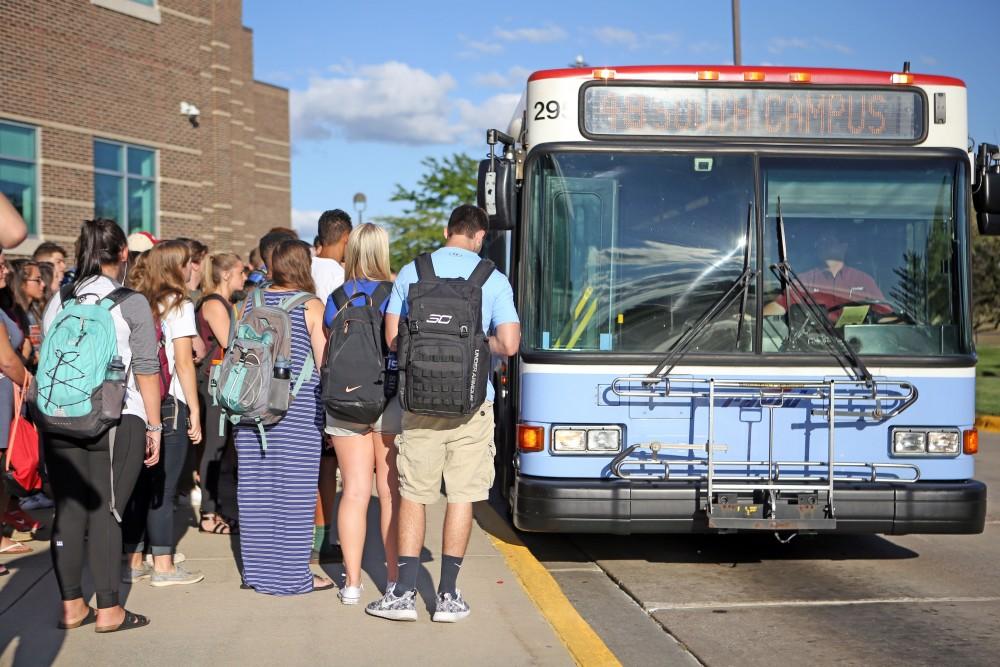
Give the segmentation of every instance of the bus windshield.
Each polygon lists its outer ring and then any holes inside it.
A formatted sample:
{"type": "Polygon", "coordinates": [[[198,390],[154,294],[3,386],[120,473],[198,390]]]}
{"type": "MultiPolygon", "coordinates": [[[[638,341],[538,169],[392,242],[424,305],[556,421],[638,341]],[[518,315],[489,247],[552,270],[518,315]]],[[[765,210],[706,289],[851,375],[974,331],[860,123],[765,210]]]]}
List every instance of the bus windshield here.
{"type": "Polygon", "coordinates": [[[748,238],[748,208],[754,203],[755,159],[750,153],[563,152],[547,153],[535,159],[529,173],[530,208],[522,297],[526,345],[533,350],[575,353],[664,353],[731,288],[743,271],[746,242],[751,266],[761,270],[742,298],[735,298],[699,335],[687,352],[742,356],[754,353],[831,354],[830,335],[814,318],[828,317],[836,333],[861,354],[919,356],[967,353],[968,339],[963,333],[962,261],[959,236],[965,211],[955,206],[957,185],[964,182],[961,163],[953,159],[762,157],[758,161],[766,211],[761,238],[755,223],[748,238]],[[779,261],[776,230],[779,197],[786,238],[787,258],[809,295],[786,286],[769,267],[779,261]]]}

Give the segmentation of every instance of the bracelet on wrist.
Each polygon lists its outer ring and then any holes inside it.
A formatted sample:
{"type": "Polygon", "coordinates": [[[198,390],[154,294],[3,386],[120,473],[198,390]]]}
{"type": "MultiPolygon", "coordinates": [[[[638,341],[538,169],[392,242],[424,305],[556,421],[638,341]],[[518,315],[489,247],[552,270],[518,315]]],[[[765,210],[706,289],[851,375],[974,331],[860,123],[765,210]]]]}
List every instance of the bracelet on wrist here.
{"type": "Polygon", "coordinates": [[[161,423],[156,425],[148,424],[146,426],[146,432],[161,432],[163,429],[163,424],[161,423]]]}

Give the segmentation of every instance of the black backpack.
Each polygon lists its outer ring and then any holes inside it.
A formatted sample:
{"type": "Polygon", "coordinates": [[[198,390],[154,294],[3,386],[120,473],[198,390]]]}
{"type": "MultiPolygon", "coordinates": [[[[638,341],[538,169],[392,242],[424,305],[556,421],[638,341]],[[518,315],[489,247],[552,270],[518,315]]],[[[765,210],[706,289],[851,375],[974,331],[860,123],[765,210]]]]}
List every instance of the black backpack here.
{"type": "Polygon", "coordinates": [[[387,282],[380,282],[371,296],[361,291],[348,295],[343,286],[336,289],[331,296],[338,310],[331,325],[323,376],[323,399],[327,412],[337,419],[356,423],[373,424],[384,411],[388,397],[386,389],[386,348],[384,336],[382,305],[389,297],[392,285],[387,282]],[[364,296],[364,305],[354,305],[354,299],[364,296]]]}
{"type": "Polygon", "coordinates": [[[397,352],[400,370],[400,392],[403,408],[413,413],[432,416],[457,417],[471,414],[479,408],[485,400],[490,363],[490,350],[482,326],[482,288],[494,270],[494,263],[483,259],[468,278],[440,278],[435,274],[430,254],[421,254],[415,261],[419,280],[410,285],[407,299],[408,315],[400,323],[397,352]]]}

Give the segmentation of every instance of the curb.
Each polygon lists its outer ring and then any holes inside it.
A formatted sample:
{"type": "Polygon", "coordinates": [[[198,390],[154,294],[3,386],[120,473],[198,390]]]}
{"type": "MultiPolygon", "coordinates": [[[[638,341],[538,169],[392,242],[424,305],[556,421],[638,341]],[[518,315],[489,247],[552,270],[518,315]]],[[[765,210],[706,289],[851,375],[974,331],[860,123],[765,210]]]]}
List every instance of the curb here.
{"type": "Polygon", "coordinates": [[[484,502],[475,505],[475,517],[495,548],[503,555],[507,564],[517,577],[529,598],[550,624],[577,664],[584,666],[621,666],[620,662],[603,641],[572,605],[552,575],[533,555],[513,529],[489,504],[484,502]]]}
{"type": "Polygon", "coordinates": [[[975,422],[976,427],[981,430],[991,432],[1000,432],[1000,416],[990,415],[977,415],[975,422]]]}

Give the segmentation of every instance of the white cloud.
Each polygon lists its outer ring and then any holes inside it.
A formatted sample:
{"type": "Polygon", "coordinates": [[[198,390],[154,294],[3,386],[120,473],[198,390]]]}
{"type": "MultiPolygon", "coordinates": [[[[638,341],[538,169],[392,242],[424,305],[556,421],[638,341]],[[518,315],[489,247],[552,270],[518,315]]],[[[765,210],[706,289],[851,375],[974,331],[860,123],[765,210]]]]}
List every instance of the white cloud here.
{"type": "MultiPolygon", "coordinates": [[[[482,122],[505,128],[516,103],[518,95],[498,95],[478,104],[452,95],[457,83],[448,73],[435,74],[395,61],[381,64],[362,66],[350,74],[311,78],[308,89],[292,92],[290,103],[292,134],[295,140],[321,140],[333,137],[354,141],[365,141],[413,145],[450,144],[468,141],[476,129],[473,143],[482,143],[478,131],[482,122]]],[[[519,73],[519,68],[513,68],[508,76],[519,73]]]]}
{"type": "Polygon", "coordinates": [[[353,75],[311,79],[307,90],[291,92],[290,111],[293,136],[302,139],[324,139],[336,135],[355,141],[382,141],[391,143],[418,144],[451,143],[455,138],[454,130],[445,122],[452,107],[447,95],[455,88],[455,80],[448,74],[434,75],[403,63],[391,62],[360,67],[353,75]]]}
{"type": "Polygon", "coordinates": [[[679,46],[682,40],[681,35],[675,32],[671,32],[667,33],[660,33],[648,34],[644,36],[648,41],[662,45],[669,49],[675,48],[679,46]]]}
{"type": "Polygon", "coordinates": [[[526,27],[511,29],[495,28],[494,35],[498,38],[505,41],[524,41],[532,43],[544,43],[564,40],[567,36],[566,31],[557,26],[550,25],[539,28],[530,28],[526,27]]]}
{"type": "Polygon", "coordinates": [[[773,54],[779,54],[788,50],[815,50],[830,51],[846,55],[854,54],[854,50],[848,45],[828,39],[815,37],[811,38],[793,37],[777,37],[771,39],[768,44],[768,51],[773,54]]]}
{"type": "Polygon", "coordinates": [[[631,49],[635,49],[639,47],[640,40],[638,35],[633,31],[623,28],[612,26],[604,26],[593,30],[594,37],[600,42],[607,45],[619,46],[631,49]]]}
{"type": "Polygon", "coordinates": [[[494,128],[506,131],[520,99],[520,93],[504,93],[493,96],[477,105],[466,100],[457,100],[459,123],[464,129],[462,138],[466,143],[475,144],[485,143],[485,133],[487,129],[494,128]]]}
{"type": "Polygon", "coordinates": [[[724,48],[719,42],[708,40],[702,40],[691,43],[687,47],[689,52],[695,55],[702,55],[715,53],[720,51],[724,48]]]}
{"type": "Polygon", "coordinates": [[[527,77],[531,74],[531,70],[518,66],[513,66],[505,73],[495,71],[476,74],[473,80],[476,85],[487,87],[502,88],[523,87],[526,83],[527,77]]]}
{"type": "Polygon", "coordinates": [[[460,57],[468,59],[477,57],[481,55],[493,55],[503,52],[503,45],[495,41],[487,41],[475,40],[463,35],[459,35],[459,38],[465,48],[459,54],[460,57]]]}
{"type": "Polygon", "coordinates": [[[300,238],[311,243],[317,233],[318,225],[318,220],[323,211],[315,210],[303,210],[293,208],[291,212],[292,227],[299,233],[300,238]]]}

